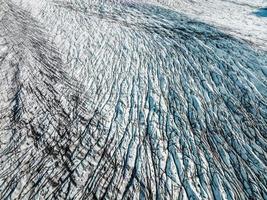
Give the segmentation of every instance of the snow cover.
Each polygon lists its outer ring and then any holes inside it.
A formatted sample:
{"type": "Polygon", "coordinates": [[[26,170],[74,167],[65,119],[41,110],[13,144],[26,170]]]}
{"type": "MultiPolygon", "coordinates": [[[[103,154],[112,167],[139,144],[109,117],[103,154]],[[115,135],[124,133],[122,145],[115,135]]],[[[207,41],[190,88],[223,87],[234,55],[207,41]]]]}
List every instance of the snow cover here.
{"type": "Polygon", "coordinates": [[[267,77],[267,55],[264,44],[265,21],[252,13],[265,4],[261,1],[204,1],[150,2],[128,2],[72,0],[67,1],[43,0],[39,2],[27,0],[0,0],[0,181],[0,199],[267,199],[267,193],[267,77]],[[246,17],[250,13],[252,19],[239,20],[239,26],[235,26],[240,16],[246,17]],[[216,19],[216,8],[222,13],[216,19]],[[256,18],[260,28],[254,29],[256,18]],[[240,8],[239,12],[228,12],[240,8]],[[241,23],[250,25],[245,28],[241,23]]]}
{"type": "Polygon", "coordinates": [[[213,25],[217,27],[225,32],[235,36],[246,40],[267,51],[267,18],[262,17],[258,14],[262,9],[267,8],[267,0],[201,0],[152,0],[166,6],[171,9],[174,9],[187,15],[194,18],[194,19],[203,21],[213,25]]]}

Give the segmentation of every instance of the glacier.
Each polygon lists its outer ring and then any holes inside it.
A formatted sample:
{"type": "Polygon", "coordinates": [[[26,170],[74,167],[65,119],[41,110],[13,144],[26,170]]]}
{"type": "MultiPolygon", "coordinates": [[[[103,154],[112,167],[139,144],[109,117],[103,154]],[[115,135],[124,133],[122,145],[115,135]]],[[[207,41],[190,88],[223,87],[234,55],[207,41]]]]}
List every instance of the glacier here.
{"type": "Polygon", "coordinates": [[[214,199],[267,199],[267,51],[244,39],[223,31],[215,26],[159,4],[134,1],[67,0],[69,1],[42,0],[31,10],[15,1],[0,0],[0,183],[0,199],[214,199]]]}

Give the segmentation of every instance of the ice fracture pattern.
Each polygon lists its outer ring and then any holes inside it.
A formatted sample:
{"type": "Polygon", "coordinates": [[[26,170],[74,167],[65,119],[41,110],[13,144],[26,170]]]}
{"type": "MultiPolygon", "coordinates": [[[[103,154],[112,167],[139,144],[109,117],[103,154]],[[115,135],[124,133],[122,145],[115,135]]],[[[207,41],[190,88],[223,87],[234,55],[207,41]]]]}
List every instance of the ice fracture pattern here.
{"type": "Polygon", "coordinates": [[[267,199],[267,53],[242,40],[227,34],[207,24],[188,17],[173,10],[145,3],[78,0],[62,1],[42,1],[42,10],[35,15],[9,0],[0,0],[0,199],[10,200],[17,199],[147,199],[229,199],[267,199]]]}

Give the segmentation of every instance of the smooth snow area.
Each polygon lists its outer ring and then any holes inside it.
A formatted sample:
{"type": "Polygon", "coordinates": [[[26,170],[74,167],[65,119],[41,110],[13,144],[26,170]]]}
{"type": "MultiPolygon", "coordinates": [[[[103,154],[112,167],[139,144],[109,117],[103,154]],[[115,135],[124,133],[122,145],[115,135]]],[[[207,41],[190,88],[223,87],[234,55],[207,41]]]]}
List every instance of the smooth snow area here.
{"type": "Polygon", "coordinates": [[[267,7],[267,0],[152,0],[168,7],[174,9],[187,15],[192,17],[197,20],[204,21],[217,27],[223,30],[236,36],[252,42],[264,49],[267,50],[267,18],[261,17],[266,15],[266,10],[263,9],[267,7]]]}

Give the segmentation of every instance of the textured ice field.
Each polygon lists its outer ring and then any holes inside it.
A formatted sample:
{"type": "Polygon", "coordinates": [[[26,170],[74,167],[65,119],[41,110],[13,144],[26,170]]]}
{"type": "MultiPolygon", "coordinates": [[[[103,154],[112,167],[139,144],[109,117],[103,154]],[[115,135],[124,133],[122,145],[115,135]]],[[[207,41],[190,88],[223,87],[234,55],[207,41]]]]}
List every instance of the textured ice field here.
{"type": "MultiPolygon", "coordinates": [[[[196,8],[186,10],[186,4],[194,5],[197,1],[180,1],[168,9],[166,1],[159,3],[95,1],[78,0],[64,1],[43,0],[38,3],[29,0],[15,1],[0,0],[0,199],[162,199],[267,199],[267,55],[262,40],[266,40],[264,33],[267,19],[260,18],[261,28],[252,33],[251,38],[245,31],[254,28],[241,26],[231,30],[226,28],[231,26],[221,20],[221,24],[204,14],[199,14],[198,20],[192,18],[196,8]],[[241,38],[251,40],[246,42],[241,38]]],[[[263,6],[259,1],[255,1],[253,6],[263,6]]],[[[219,5],[223,5],[222,1],[214,1],[219,5]]],[[[225,13],[225,17],[234,17],[225,13]]],[[[207,0],[207,7],[212,4],[207,0]]]]}
{"type": "MultiPolygon", "coordinates": [[[[267,0],[102,0],[102,3],[106,1],[115,3],[118,2],[125,2],[143,3],[155,5],[164,7],[184,14],[194,19],[203,21],[215,26],[225,32],[248,41],[260,48],[267,50],[267,10],[265,14],[263,9],[267,9],[267,0]]],[[[49,0],[40,0],[36,1],[30,0],[11,0],[31,11],[37,16],[43,5],[49,0]]],[[[90,2],[98,2],[101,0],[90,0],[90,2]]],[[[66,2],[71,0],[58,0],[66,2]]]]}

